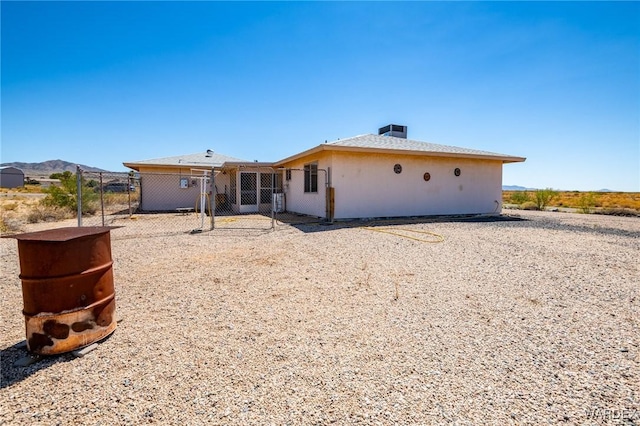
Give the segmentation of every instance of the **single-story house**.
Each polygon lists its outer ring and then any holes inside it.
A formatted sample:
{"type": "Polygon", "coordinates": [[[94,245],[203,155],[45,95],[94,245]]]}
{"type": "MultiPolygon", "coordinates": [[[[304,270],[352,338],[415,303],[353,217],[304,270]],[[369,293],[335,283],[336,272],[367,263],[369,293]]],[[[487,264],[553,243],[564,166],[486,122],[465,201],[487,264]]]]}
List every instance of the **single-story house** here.
{"type": "Polygon", "coordinates": [[[216,207],[224,201],[236,213],[258,212],[261,206],[270,207],[272,200],[278,199],[284,211],[330,219],[340,219],[445,215],[500,214],[502,206],[502,167],[504,163],[523,162],[525,158],[472,149],[435,144],[407,139],[407,126],[389,125],[379,129],[377,134],[367,134],[325,143],[273,163],[249,162],[217,154],[212,152],[128,163],[124,165],[140,172],[142,188],[145,172],[170,171],[189,178],[184,181],[159,183],[141,190],[141,208],[147,210],[169,210],[181,207],[200,193],[197,178],[198,169],[206,169],[212,178],[205,189],[211,194],[216,193],[216,207]],[[174,187],[181,187],[185,181],[187,188],[195,188],[188,196],[175,191],[174,187]],[[150,198],[143,198],[146,191],[150,198]]]}
{"type": "Polygon", "coordinates": [[[248,161],[207,150],[206,152],[185,155],[122,163],[126,166],[138,172],[140,179],[140,209],[144,211],[174,211],[178,209],[200,208],[202,194],[206,194],[205,210],[212,208],[214,202],[217,209],[222,208],[233,213],[253,213],[270,209],[275,185],[279,175],[272,169],[272,163],[262,163],[254,161],[248,161]]]}
{"type": "Polygon", "coordinates": [[[12,188],[23,187],[25,178],[24,173],[21,169],[15,167],[9,166],[0,167],[0,188],[12,188]]]}

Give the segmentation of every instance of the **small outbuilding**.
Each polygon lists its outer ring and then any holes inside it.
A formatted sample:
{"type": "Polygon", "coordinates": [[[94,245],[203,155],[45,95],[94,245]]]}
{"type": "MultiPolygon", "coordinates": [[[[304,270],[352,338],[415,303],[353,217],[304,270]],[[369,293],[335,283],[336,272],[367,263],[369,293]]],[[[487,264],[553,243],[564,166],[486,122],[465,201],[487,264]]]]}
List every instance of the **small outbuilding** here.
{"type": "Polygon", "coordinates": [[[25,178],[24,173],[22,170],[15,167],[8,166],[0,167],[0,188],[14,188],[23,187],[25,178]]]}

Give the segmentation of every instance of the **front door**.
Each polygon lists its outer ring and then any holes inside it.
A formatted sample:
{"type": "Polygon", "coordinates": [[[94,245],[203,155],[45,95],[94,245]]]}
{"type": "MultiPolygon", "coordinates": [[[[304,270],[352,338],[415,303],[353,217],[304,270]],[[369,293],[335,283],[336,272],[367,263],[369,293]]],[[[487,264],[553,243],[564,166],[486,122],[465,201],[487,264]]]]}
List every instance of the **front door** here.
{"type": "Polygon", "coordinates": [[[240,172],[240,213],[251,213],[258,212],[258,197],[257,174],[256,172],[240,172]]]}

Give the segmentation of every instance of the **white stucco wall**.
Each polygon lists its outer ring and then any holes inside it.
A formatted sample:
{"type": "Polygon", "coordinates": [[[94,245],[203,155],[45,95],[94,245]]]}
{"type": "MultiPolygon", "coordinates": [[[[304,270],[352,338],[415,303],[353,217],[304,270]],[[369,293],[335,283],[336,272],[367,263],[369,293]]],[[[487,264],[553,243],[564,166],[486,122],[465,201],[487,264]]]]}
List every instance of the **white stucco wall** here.
{"type": "Polygon", "coordinates": [[[289,163],[285,167],[291,169],[291,180],[287,181],[285,177],[285,173],[283,170],[283,191],[285,195],[285,203],[286,211],[326,218],[326,189],[327,171],[331,164],[331,157],[325,153],[320,153],[300,160],[289,163]],[[304,165],[314,162],[318,163],[318,191],[315,193],[304,193],[304,165]]]}
{"type": "MultiPolygon", "coordinates": [[[[186,170],[181,175],[177,170],[169,175],[165,170],[164,173],[140,171],[141,186],[140,184],[140,208],[144,211],[167,211],[185,207],[191,208],[195,208],[197,199],[199,204],[201,189],[199,180],[191,178],[190,171],[186,170]],[[180,178],[188,178],[188,188],[180,188],[180,178]]],[[[207,187],[207,193],[212,192],[211,179],[207,187]]],[[[210,197],[211,203],[215,202],[212,194],[210,197]]]]}
{"type": "Polygon", "coordinates": [[[371,217],[387,217],[460,214],[499,214],[501,209],[502,161],[460,159],[452,158],[372,154],[334,153],[332,161],[332,184],[335,188],[335,219],[371,217]],[[397,175],[394,171],[394,164],[402,165],[402,172],[397,175]],[[461,172],[460,176],[454,176],[454,168],[460,168],[461,172]],[[425,181],[423,177],[425,172],[430,173],[430,181],[425,181]]]}

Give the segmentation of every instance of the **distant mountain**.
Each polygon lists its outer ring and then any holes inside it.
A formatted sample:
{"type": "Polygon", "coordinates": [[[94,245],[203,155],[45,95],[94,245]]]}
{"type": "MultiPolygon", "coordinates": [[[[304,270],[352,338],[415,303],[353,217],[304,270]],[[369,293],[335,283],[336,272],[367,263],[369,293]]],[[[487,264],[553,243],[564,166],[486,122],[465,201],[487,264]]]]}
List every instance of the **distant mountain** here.
{"type": "Polygon", "coordinates": [[[65,161],[61,160],[50,160],[45,162],[35,163],[26,163],[22,162],[2,163],[0,166],[7,166],[19,168],[24,172],[25,176],[33,178],[38,177],[47,177],[54,173],[61,173],[65,171],[76,172],[76,167],[79,166],[85,171],[98,172],[108,172],[102,169],[65,161]]]}
{"type": "MultiPolygon", "coordinates": [[[[536,188],[529,188],[521,186],[513,185],[503,185],[501,190],[508,191],[535,191],[538,189],[536,188]]],[[[578,191],[581,192],[620,192],[618,191],[612,190],[604,188],[605,189],[601,189],[593,191],[578,191]]],[[[568,191],[575,192],[572,190],[555,189],[558,191],[568,191]]]]}
{"type": "Polygon", "coordinates": [[[520,186],[514,185],[503,185],[502,188],[502,190],[511,191],[519,191],[532,190],[532,188],[528,188],[520,186]]]}

